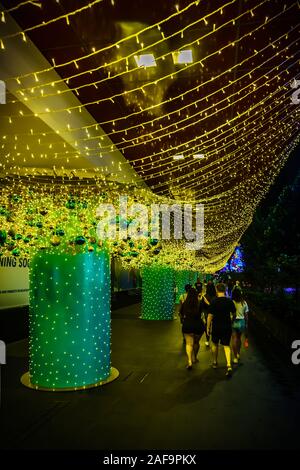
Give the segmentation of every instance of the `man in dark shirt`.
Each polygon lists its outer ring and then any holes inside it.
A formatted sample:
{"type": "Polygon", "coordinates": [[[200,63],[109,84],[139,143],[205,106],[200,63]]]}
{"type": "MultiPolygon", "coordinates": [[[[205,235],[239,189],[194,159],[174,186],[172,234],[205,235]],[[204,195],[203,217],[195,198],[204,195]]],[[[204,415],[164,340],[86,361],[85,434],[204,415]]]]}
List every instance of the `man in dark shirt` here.
{"type": "Polygon", "coordinates": [[[212,301],[208,308],[207,331],[209,335],[211,327],[211,331],[213,360],[212,368],[217,368],[218,346],[219,342],[223,345],[227,363],[227,369],[226,376],[231,376],[232,372],[230,343],[232,332],[232,322],[234,319],[236,310],[233,301],[225,296],[226,286],[222,283],[216,284],[217,298],[212,301]]]}

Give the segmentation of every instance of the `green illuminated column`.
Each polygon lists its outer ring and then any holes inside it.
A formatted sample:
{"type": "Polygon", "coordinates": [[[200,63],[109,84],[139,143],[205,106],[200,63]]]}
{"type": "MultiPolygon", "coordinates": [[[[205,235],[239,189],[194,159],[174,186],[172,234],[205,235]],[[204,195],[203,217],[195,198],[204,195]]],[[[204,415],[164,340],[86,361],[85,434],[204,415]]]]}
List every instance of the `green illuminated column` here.
{"type": "Polygon", "coordinates": [[[179,302],[179,299],[182,294],[185,293],[185,285],[190,283],[189,273],[191,272],[184,270],[179,270],[175,272],[175,281],[177,289],[176,298],[176,304],[180,303],[179,302]]]}
{"type": "Polygon", "coordinates": [[[30,350],[29,373],[29,386],[36,388],[57,390],[85,388],[98,385],[109,380],[112,373],[110,362],[110,266],[108,253],[103,249],[100,253],[92,252],[79,253],[75,255],[42,251],[32,259],[30,269],[30,350]]]}
{"type": "Polygon", "coordinates": [[[198,276],[198,272],[194,271],[190,271],[189,274],[189,283],[193,286],[191,287],[195,287],[195,284],[198,276]]]}
{"type": "Polygon", "coordinates": [[[174,271],[172,268],[165,266],[157,266],[153,265],[144,268],[142,274],[142,319],[149,320],[172,320],[174,313],[174,271]]]}

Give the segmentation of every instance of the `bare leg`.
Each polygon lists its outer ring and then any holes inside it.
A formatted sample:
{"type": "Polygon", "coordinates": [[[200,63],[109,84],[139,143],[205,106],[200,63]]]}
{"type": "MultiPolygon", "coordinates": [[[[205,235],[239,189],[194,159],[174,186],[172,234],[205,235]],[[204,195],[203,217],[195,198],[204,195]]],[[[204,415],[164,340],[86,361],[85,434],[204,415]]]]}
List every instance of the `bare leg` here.
{"type": "Polygon", "coordinates": [[[234,357],[237,358],[238,352],[238,332],[236,331],[234,331],[232,335],[232,346],[234,357]]]}
{"type": "Polygon", "coordinates": [[[237,331],[234,331],[232,337],[232,347],[235,359],[238,359],[240,355],[241,343],[241,333],[237,331]]]}
{"type": "Polygon", "coordinates": [[[193,351],[194,353],[193,362],[198,362],[197,356],[199,351],[200,346],[200,342],[201,336],[199,335],[194,335],[193,351]]]}
{"type": "Polygon", "coordinates": [[[192,366],[193,348],[193,344],[194,340],[192,335],[188,334],[185,333],[184,335],[186,342],[186,352],[188,360],[188,366],[192,366]]]}
{"type": "Polygon", "coordinates": [[[212,343],[212,348],[213,364],[217,365],[215,364],[217,364],[218,352],[218,344],[212,343]]]}
{"type": "Polygon", "coordinates": [[[205,331],[206,341],[205,343],[208,348],[209,345],[210,337],[207,332],[206,325],[207,327],[207,316],[208,316],[206,313],[205,318],[205,331]]]}
{"type": "Polygon", "coordinates": [[[227,367],[230,368],[231,368],[231,351],[230,346],[224,346],[224,351],[227,363],[227,367]]]}
{"type": "Polygon", "coordinates": [[[240,356],[241,344],[241,334],[242,333],[238,332],[237,337],[237,351],[238,357],[240,356]]]}

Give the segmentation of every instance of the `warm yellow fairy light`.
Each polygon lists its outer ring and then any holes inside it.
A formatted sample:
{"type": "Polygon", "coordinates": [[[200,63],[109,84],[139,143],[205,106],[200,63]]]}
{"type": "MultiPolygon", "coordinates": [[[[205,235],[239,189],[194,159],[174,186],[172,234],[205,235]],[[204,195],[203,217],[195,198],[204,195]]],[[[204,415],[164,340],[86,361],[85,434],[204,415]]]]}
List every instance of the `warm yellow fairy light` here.
{"type": "MultiPolygon", "coordinates": [[[[31,27],[25,29],[23,32],[19,33],[15,33],[4,36],[3,37],[5,40],[13,38],[20,36],[20,33],[24,39],[25,33],[33,31],[49,25],[57,22],[62,20],[66,20],[68,25],[69,23],[69,17],[70,17],[74,16],[91,7],[104,1],[105,0],[94,0],[87,5],[86,5],[80,8],[59,16],[35,25],[31,27]]],[[[12,9],[9,10],[12,11],[12,9]]]]}
{"type": "MultiPolygon", "coordinates": [[[[137,54],[135,52],[114,61],[100,65],[95,68],[72,75],[65,79],[58,79],[53,83],[58,84],[66,80],[68,84],[68,80],[94,72],[98,71],[103,68],[114,65],[123,60],[127,60],[137,54]]],[[[71,91],[78,90],[85,87],[95,85],[93,83],[100,84],[111,78],[116,78],[124,75],[127,73],[131,73],[139,68],[139,65],[137,68],[123,71],[116,74],[111,77],[109,70],[108,77],[102,79],[95,82],[90,82],[75,88],[70,88],[62,92],[67,93],[71,91]]],[[[230,20],[225,23],[221,24],[215,31],[211,31],[201,36],[195,40],[183,46],[185,48],[189,47],[197,43],[206,38],[230,24],[232,20],[230,20]]],[[[203,19],[199,19],[180,30],[183,31],[192,27],[201,21],[203,19]]],[[[57,68],[71,64],[75,65],[75,61],[82,60],[79,58],[66,63],[58,65],[57,68]]],[[[172,54],[172,52],[168,52],[163,55],[157,57],[157,60],[163,59],[172,54]]],[[[155,46],[162,41],[157,41],[151,45],[149,45],[143,49],[148,49],[152,46],[155,46]]],[[[262,2],[254,7],[258,8],[270,0],[263,0],[262,2]]],[[[235,19],[241,19],[248,12],[243,12],[235,19]]],[[[176,36],[178,32],[166,37],[166,39],[176,36]]],[[[200,63],[203,68],[204,66],[201,58],[196,64],[200,63]]],[[[46,97],[55,96],[55,94],[47,94],[46,97]]],[[[40,73],[53,69],[46,69],[42,71],[36,73],[40,73]]],[[[208,16],[216,13],[218,10],[207,15],[208,16]]],[[[144,51],[141,47],[137,52],[144,51]]],[[[226,6],[234,2],[235,0],[225,5],[226,6]]],[[[36,86],[31,89],[36,89],[40,86],[36,86]]],[[[44,86],[50,85],[49,83],[45,83],[44,86]]],[[[23,74],[22,78],[28,76],[23,74]]],[[[115,47],[120,47],[117,43],[115,47]]],[[[217,53],[222,53],[219,49],[217,53]]],[[[60,89],[57,93],[61,93],[60,89]]],[[[272,20],[277,17],[276,15],[272,20]]],[[[26,88],[22,89],[26,91],[26,88]]]]}
{"type": "MultiPolygon", "coordinates": [[[[138,32],[139,33],[134,33],[120,40],[115,43],[96,50],[96,51],[77,58],[62,64],[58,64],[57,67],[64,67],[71,64],[75,60],[80,61],[88,58],[92,56],[113,48],[129,40],[134,38],[138,40],[139,36],[140,35],[154,28],[160,28],[160,24],[161,25],[171,20],[179,15],[188,11],[193,6],[197,5],[197,1],[193,1],[183,8],[177,12],[172,14],[158,22],[146,27],[138,32]]],[[[38,27],[42,27],[65,18],[76,14],[92,6],[92,4],[100,2],[104,0],[96,0],[88,5],[65,15],[62,15],[59,17],[35,26],[31,28],[26,29],[25,31],[29,31],[38,27]]],[[[48,72],[52,70],[52,67],[35,72],[39,74],[48,72]]],[[[21,33],[15,33],[15,35],[10,35],[3,38],[3,39],[17,36],[21,33]]],[[[25,78],[31,75],[31,73],[29,73],[18,77],[18,78],[25,78]]],[[[228,5],[232,4],[237,0],[232,0],[225,5],[228,5]]],[[[214,13],[213,11],[210,15],[214,13]]],[[[13,77],[16,79],[17,77],[13,77]]]]}
{"type": "MultiPolygon", "coordinates": [[[[134,162],[147,181],[158,178],[152,187],[164,194],[168,194],[168,185],[180,194],[189,193],[194,201],[200,200],[206,203],[207,225],[207,238],[204,250],[206,259],[200,257],[196,263],[203,268],[214,269],[232,252],[237,241],[251,221],[253,211],[289,154],[295,147],[299,140],[297,133],[297,119],[299,112],[295,107],[288,106],[290,90],[281,88],[289,81],[289,74],[295,65],[289,49],[293,43],[283,47],[280,38],[268,45],[273,51],[270,57],[264,55],[268,48],[254,50],[255,64],[244,66],[251,56],[222,73],[232,73],[236,67],[247,67],[250,72],[224,84],[222,101],[217,94],[218,105],[214,111],[208,100],[212,97],[205,96],[208,105],[201,106],[198,100],[163,116],[146,121],[142,119],[135,127],[142,131],[131,136],[131,128],[120,129],[114,124],[138,113],[114,117],[111,135],[121,133],[120,144],[115,142],[121,151],[143,142],[149,146],[148,154],[142,153],[134,162]],[[202,122],[221,112],[228,111],[242,99],[239,94],[251,103],[247,110],[239,109],[232,118],[229,113],[213,128],[205,129],[202,122]],[[160,152],[151,152],[151,143],[168,135],[170,139],[170,149],[162,146],[160,152]],[[184,131],[194,125],[195,138],[186,142],[177,139],[177,133],[184,131]],[[273,58],[277,64],[259,77],[254,72],[273,58]],[[247,79],[245,86],[236,88],[232,85],[243,78],[247,79]],[[237,179],[236,164],[238,169],[242,168],[243,184],[237,179]],[[206,159],[198,164],[194,161],[195,155],[204,155],[206,159]],[[172,162],[175,155],[183,155],[183,162],[172,162]],[[263,86],[266,90],[258,102],[255,93],[261,92],[263,86]],[[257,65],[257,57],[265,60],[257,65]],[[239,208],[235,203],[238,196],[239,208]],[[233,214],[232,207],[237,209],[233,214]]],[[[40,134],[41,155],[31,152],[31,142],[21,147],[17,134],[14,143],[15,154],[9,156],[4,138],[4,156],[3,174],[17,174],[22,171],[15,159],[23,157],[24,162],[28,158],[50,159],[54,157],[56,162],[66,162],[78,157],[78,152],[71,152],[66,148],[64,152],[43,137],[52,134],[48,132],[40,134]]],[[[92,154],[97,146],[99,154],[100,136],[89,135],[88,128],[98,130],[98,124],[84,127],[85,133],[83,139],[77,139],[73,146],[78,147],[78,141],[87,141],[83,153],[92,154]],[[96,140],[95,145],[89,144],[88,140],[96,140]]],[[[173,246],[169,262],[176,263],[175,256],[183,256],[183,248],[173,246]]],[[[183,100],[187,93],[198,91],[201,98],[202,81],[194,90],[190,89],[176,97],[183,100]]],[[[249,37],[272,20],[264,15],[263,22],[258,29],[249,32],[243,39],[249,37]]],[[[239,39],[227,43],[228,50],[238,46],[239,39]]],[[[148,263],[146,251],[138,263],[148,263]]],[[[34,174],[47,174],[37,168],[30,171],[34,174]]],[[[43,83],[38,92],[46,97],[43,83]]],[[[107,168],[98,169],[98,174],[106,174],[107,168]]],[[[106,148],[113,151],[109,146],[101,145],[101,151],[105,152],[106,148]]],[[[147,93],[147,87],[143,85],[138,90],[147,93]]],[[[216,53],[221,55],[225,48],[221,47],[216,53]]],[[[205,66],[205,59],[195,65],[205,66]]],[[[154,80],[153,84],[159,84],[161,77],[154,80]]],[[[139,103],[141,113],[147,110],[139,103]]],[[[72,114],[74,107],[64,110],[72,114]]],[[[293,28],[283,36],[287,39],[293,28]]],[[[6,117],[10,121],[18,115],[6,117]]],[[[131,259],[128,266],[138,261],[131,259]]],[[[113,102],[116,96],[110,96],[109,100],[113,102]]],[[[217,74],[214,79],[220,78],[223,74],[217,74]]],[[[122,171],[122,164],[115,167],[122,171]]],[[[143,38],[137,36],[140,45],[143,38]]],[[[68,127],[68,133],[76,130],[68,127]]],[[[173,71],[168,78],[176,76],[173,71]]],[[[92,82],[94,87],[98,86],[98,82],[92,82]]],[[[88,175],[88,169],[81,170],[88,175]]],[[[58,110],[47,109],[52,113],[58,110]]],[[[165,250],[164,259],[168,259],[165,250]]],[[[76,59],[71,62],[76,66],[76,59]]]]}
{"type": "MultiPolygon", "coordinates": [[[[113,95],[113,96],[105,98],[100,100],[89,102],[84,105],[80,105],[74,106],[70,108],[64,109],[57,109],[52,112],[61,112],[66,111],[70,112],[73,110],[80,109],[85,106],[95,104],[109,100],[113,102],[113,99],[117,97],[122,96],[124,92],[113,95]]],[[[158,79],[154,82],[149,82],[142,86],[147,87],[165,79],[172,76],[174,74],[168,74],[158,79]]],[[[230,71],[235,68],[246,62],[250,58],[246,58],[238,64],[237,64],[228,71],[230,71]]],[[[247,33],[235,42],[239,42],[247,37],[251,33],[247,33]]],[[[208,55],[205,59],[211,58],[217,53],[219,53],[219,50],[208,55]]],[[[131,93],[141,90],[141,87],[136,87],[138,88],[131,89],[130,92],[131,93]]],[[[281,15],[281,12],[267,21],[272,21],[281,15]]],[[[257,31],[264,27],[264,24],[258,26],[254,31],[257,31]]],[[[221,50],[223,50],[232,45],[227,43],[221,50]]],[[[133,115],[139,114],[139,112],[135,112],[130,114],[133,115]]],[[[183,69],[179,69],[176,73],[180,73],[183,69]]],[[[125,118],[116,118],[115,120],[117,121],[125,118]]],[[[195,65],[193,64],[185,66],[187,68],[191,66],[195,65]]],[[[190,90],[182,94],[183,95],[190,92],[190,90]]],[[[222,75],[227,72],[223,72],[219,75],[222,75]]],[[[295,4],[288,8],[291,8],[297,4],[295,4]]],[[[141,112],[145,111],[147,109],[143,109],[141,112]]],[[[111,122],[112,121],[107,121],[104,123],[111,122]]],[[[176,98],[172,98],[173,101],[176,98]]],[[[200,87],[195,87],[196,89],[200,87]]],[[[125,92],[126,94],[129,92],[125,92]]],[[[167,100],[168,102],[171,100],[167,100]]]]}
{"type": "MultiPolygon", "coordinates": [[[[164,128],[166,129],[171,126],[175,124],[172,124],[174,123],[170,124],[171,125],[164,128]]],[[[127,148],[131,146],[129,145],[130,146],[126,146],[123,148],[127,148]]],[[[68,126],[68,130],[70,130],[69,124],[68,126]]],[[[33,134],[33,132],[31,129],[31,134],[33,134]]],[[[268,61],[266,61],[262,64],[264,64],[268,61]]],[[[228,85],[226,86],[224,87],[226,88],[228,86],[230,86],[228,85]]],[[[10,120],[12,119],[10,118],[9,118],[10,120]]],[[[183,122],[185,120],[184,118],[183,122]]],[[[147,136],[148,135],[144,136],[147,137],[147,136]]],[[[248,74],[244,75],[245,76],[248,74]]],[[[174,113],[169,113],[172,114],[174,113]]],[[[87,128],[86,131],[87,133],[87,128]]],[[[159,131],[154,131],[157,132],[159,131]]],[[[268,60],[270,60],[269,58],[268,60]]],[[[242,76],[241,78],[243,78],[242,76]]],[[[199,101],[201,101],[200,99],[199,101]]],[[[208,109],[210,109],[209,107],[208,109]]],[[[124,138],[123,140],[125,140],[124,138]]],[[[279,76],[278,77],[279,79],[279,76]]]]}
{"type": "MultiPolygon", "coordinates": [[[[8,13],[9,13],[18,9],[21,7],[28,5],[32,6],[30,5],[36,6],[40,8],[42,8],[42,4],[40,2],[33,0],[26,0],[13,7],[11,7],[5,11],[8,13]]],[[[3,11],[2,13],[4,13],[3,11]]]]}

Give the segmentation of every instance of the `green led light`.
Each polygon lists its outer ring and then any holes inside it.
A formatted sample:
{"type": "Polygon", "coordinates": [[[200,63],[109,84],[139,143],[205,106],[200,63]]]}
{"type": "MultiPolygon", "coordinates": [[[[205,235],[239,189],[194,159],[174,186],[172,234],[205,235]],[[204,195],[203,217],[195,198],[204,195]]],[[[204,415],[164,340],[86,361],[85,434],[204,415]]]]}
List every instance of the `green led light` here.
{"type": "Polygon", "coordinates": [[[177,289],[176,296],[176,302],[178,305],[180,296],[185,292],[185,285],[190,283],[190,272],[185,270],[179,270],[175,272],[175,281],[177,289]]]}
{"type": "Polygon", "coordinates": [[[180,303],[179,302],[179,299],[182,294],[185,293],[185,285],[188,284],[192,285],[194,288],[198,277],[201,278],[201,274],[196,271],[178,270],[175,273],[175,281],[177,289],[176,296],[176,304],[180,303]]]}
{"type": "Polygon", "coordinates": [[[200,277],[198,272],[196,271],[189,271],[189,284],[191,284],[194,288],[198,277],[200,277]]]}
{"type": "Polygon", "coordinates": [[[142,319],[149,320],[172,320],[174,315],[174,301],[175,273],[173,269],[167,266],[155,265],[145,267],[142,271],[142,319]]]}
{"type": "Polygon", "coordinates": [[[30,359],[29,370],[31,385],[53,389],[83,387],[107,379],[110,374],[110,266],[108,251],[104,250],[97,252],[84,252],[74,255],[54,252],[50,250],[41,251],[32,259],[30,267],[30,359]]]}

